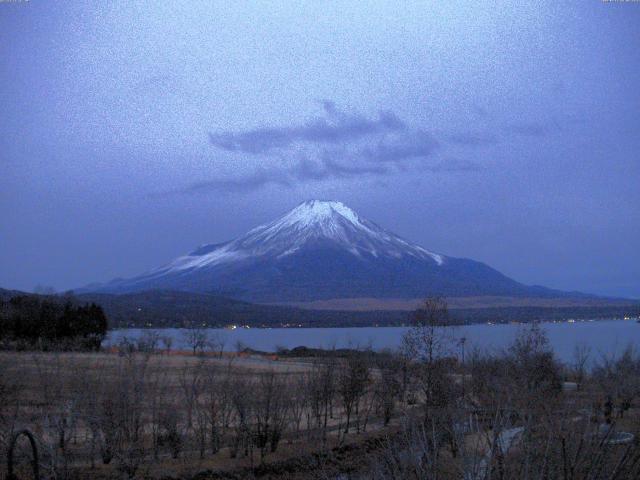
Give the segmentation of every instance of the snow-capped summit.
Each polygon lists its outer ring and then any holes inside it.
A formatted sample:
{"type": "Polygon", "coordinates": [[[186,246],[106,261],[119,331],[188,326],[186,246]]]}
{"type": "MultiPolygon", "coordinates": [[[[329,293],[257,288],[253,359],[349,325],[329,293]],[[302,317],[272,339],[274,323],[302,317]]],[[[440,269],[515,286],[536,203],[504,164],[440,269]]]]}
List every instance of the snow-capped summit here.
{"type": "Polygon", "coordinates": [[[435,254],[415,245],[412,245],[393,234],[384,230],[372,222],[360,217],[357,213],[339,201],[329,201],[311,200],[302,203],[279,219],[270,224],[259,227],[251,231],[248,235],[254,234],[258,241],[270,241],[279,237],[289,241],[290,247],[282,255],[292,253],[310,239],[315,238],[323,238],[331,240],[342,246],[355,255],[369,254],[374,256],[385,255],[397,258],[407,255],[423,258],[429,257],[439,264],[443,263],[443,256],[435,254]]]}
{"type": "Polygon", "coordinates": [[[302,203],[272,222],[256,227],[237,239],[224,243],[204,245],[162,267],[136,278],[111,282],[98,290],[116,292],[164,289],[222,293],[239,298],[257,301],[280,301],[359,297],[420,297],[428,294],[447,295],[515,295],[526,292],[527,288],[479,262],[436,254],[405,240],[364,218],[343,203],[336,201],[309,200],[302,203]]]}
{"type": "Polygon", "coordinates": [[[266,257],[281,258],[293,254],[308,245],[321,243],[341,249],[359,257],[364,256],[401,258],[406,256],[424,259],[430,259],[440,266],[443,262],[445,257],[430,252],[420,247],[409,243],[360,216],[341,202],[331,201],[310,200],[302,203],[295,208],[273,222],[259,226],[251,230],[244,236],[224,244],[205,245],[190,254],[177,259],[166,267],[159,269],[158,272],[174,271],[207,267],[241,259],[266,257]]]}
{"type": "Polygon", "coordinates": [[[354,225],[361,225],[360,220],[356,212],[355,212],[341,202],[337,201],[311,200],[303,202],[273,223],[284,223],[290,225],[297,225],[302,228],[314,225],[331,223],[333,218],[339,216],[346,219],[354,225]]]}

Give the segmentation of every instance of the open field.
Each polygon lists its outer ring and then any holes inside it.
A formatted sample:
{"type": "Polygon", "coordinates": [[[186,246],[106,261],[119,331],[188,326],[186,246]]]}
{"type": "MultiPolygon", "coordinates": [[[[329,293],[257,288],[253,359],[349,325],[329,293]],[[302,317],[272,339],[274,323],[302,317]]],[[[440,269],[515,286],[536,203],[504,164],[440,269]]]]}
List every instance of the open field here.
{"type": "MultiPolygon", "coordinates": [[[[478,296],[469,297],[446,297],[447,302],[450,309],[470,309],[518,307],[548,307],[548,308],[637,306],[638,300],[605,298],[581,297],[562,297],[556,298],[534,297],[479,296],[478,296]]],[[[350,311],[362,312],[369,311],[414,311],[425,300],[421,298],[407,299],[393,298],[339,298],[304,302],[291,302],[278,304],[313,310],[350,311]]]]}
{"type": "MultiPolygon", "coordinates": [[[[0,448],[5,452],[13,433],[26,427],[37,437],[42,478],[79,479],[135,478],[158,479],[337,479],[346,474],[353,479],[441,478],[445,479],[532,478],[532,472],[544,467],[548,478],[606,478],[595,474],[608,471],[606,479],[630,479],[640,471],[640,451],[636,440],[640,431],[640,357],[632,351],[604,361],[590,371],[585,368],[588,351],[577,352],[574,363],[561,365],[552,358],[542,332],[533,328],[503,354],[489,356],[471,353],[465,362],[432,359],[426,354],[445,340],[439,330],[415,329],[403,356],[362,351],[342,352],[314,358],[279,358],[275,355],[219,354],[196,355],[159,349],[95,353],[0,352],[0,448]],[[566,468],[575,471],[570,477],[561,477],[566,468]]],[[[23,439],[18,443],[17,470],[29,479],[29,454],[23,439]]],[[[6,463],[0,464],[0,479],[5,479],[6,463]]]]}
{"type": "Polygon", "coordinates": [[[400,350],[377,352],[369,349],[281,350],[277,353],[259,353],[244,349],[229,354],[200,328],[183,332],[191,351],[172,350],[170,340],[151,331],[135,341],[124,339],[107,351],[89,353],[28,351],[0,352],[0,451],[13,452],[17,438],[17,472],[29,470],[28,444],[18,434],[26,429],[34,438],[43,479],[208,479],[225,478],[304,479],[366,479],[517,479],[538,478],[533,472],[545,471],[544,478],[600,479],[606,471],[610,480],[640,476],[640,355],[632,348],[590,363],[588,346],[576,350],[571,362],[558,362],[543,327],[529,324],[500,352],[465,351],[455,333],[443,299],[428,299],[414,315],[414,325],[404,333],[400,350]],[[461,358],[453,355],[462,346],[461,358]],[[206,345],[218,346],[207,352],[206,345]]]}
{"type": "Polygon", "coordinates": [[[190,355],[183,352],[161,353],[6,353],[0,353],[2,376],[2,443],[5,452],[10,431],[27,427],[40,439],[42,469],[63,478],[102,478],[145,476],[188,476],[203,470],[223,470],[249,468],[267,462],[276,462],[318,451],[319,446],[326,450],[362,440],[384,428],[374,387],[381,374],[372,367],[362,378],[363,383],[345,408],[338,395],[340,368],[297,359],[275,360],[270,356],[190,355]]]}

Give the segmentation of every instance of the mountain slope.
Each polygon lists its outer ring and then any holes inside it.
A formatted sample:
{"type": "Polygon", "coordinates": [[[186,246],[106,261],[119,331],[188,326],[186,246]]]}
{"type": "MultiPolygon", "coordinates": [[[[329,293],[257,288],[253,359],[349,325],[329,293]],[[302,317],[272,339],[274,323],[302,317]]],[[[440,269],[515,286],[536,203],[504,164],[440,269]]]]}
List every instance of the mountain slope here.
{"type": "Polygon", "coordinates": [[[90,290],[117,293],[157,289],[167,289],[197,292],[213,292],[241,299],[264,302],[303,301],[336,298],[371,297],[386,298],[412,298],[430,295],[459,296],[485,295],[528,296],[558,296],[562,293],[539,287],[529,287],[521,284],[480,262],[437,254],[409,242],[365,219],[340,202],[311,200],[303,203],[273,222],[255,228],[242,237],[225,243],[205,245],[165,266],[135,278],[115,281],[90,290]]]}

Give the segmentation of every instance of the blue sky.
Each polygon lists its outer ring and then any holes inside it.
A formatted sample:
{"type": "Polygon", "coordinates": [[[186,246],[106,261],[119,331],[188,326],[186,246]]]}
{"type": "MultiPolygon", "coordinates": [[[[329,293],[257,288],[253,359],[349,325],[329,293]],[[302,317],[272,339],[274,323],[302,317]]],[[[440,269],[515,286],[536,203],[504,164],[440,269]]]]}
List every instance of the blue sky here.
{"type": "Polygon", "coordinates": [[[480,260],[525,283],[611,295],[640,296],[640,3],[587,1],[490,2],[122,2],[48,2],[35,0],[0,4],[0,287],[31,290],[37,283],[61,290],[149,270],[204,243],[228,240],[310,198],[339,199],[373,221],[435,252],[480,260]]]}

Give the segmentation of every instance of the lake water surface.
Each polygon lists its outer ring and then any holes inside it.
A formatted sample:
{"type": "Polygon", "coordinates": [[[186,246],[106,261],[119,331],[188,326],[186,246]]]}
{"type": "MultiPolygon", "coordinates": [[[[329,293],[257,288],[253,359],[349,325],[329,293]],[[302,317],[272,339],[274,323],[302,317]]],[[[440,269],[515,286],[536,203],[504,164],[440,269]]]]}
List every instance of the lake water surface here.
{"type": "MultiPolygon", "coordinates": [[[[280,346],[287,348],[302,346],[322,348],[361,347],[370,346],[375,349],[398,348],[408,327],[362,327],[360,328],[283,328],[261,329],[256,328],[214,329],[207,329],[210,337],[223,339],[225,351],[234,351],[240,341],[244,346],[263,351],[274,351],[280,346]]],[[[633,320],[599,320],[595,321],[577,321],[573,323],[541,323],[542,328],[547,332],[550,343],[559,359],[569,363],[572,359],[576,346],[586,345],[590,348],[592,361],[605,356],[620,354],[628,345],[640,346],[640,324],[633,320]]],[[[502,325],[477,324],[457,327],[454,331],[457,338],[466,337],[465,348],[467,352],[476,347],[484,349],[500,349],[510,344],[525,325],[511,324],[502,325]]],[[[138,329],[122,329],[110,332],[105,344],[116,344],[123,338],[138,339],[148,330],[138,329]]],[[[163,336],[170,336],[173,340],[172,349],[188,349],[184,329],[162,329],[156,331],[163,336]]]]}

